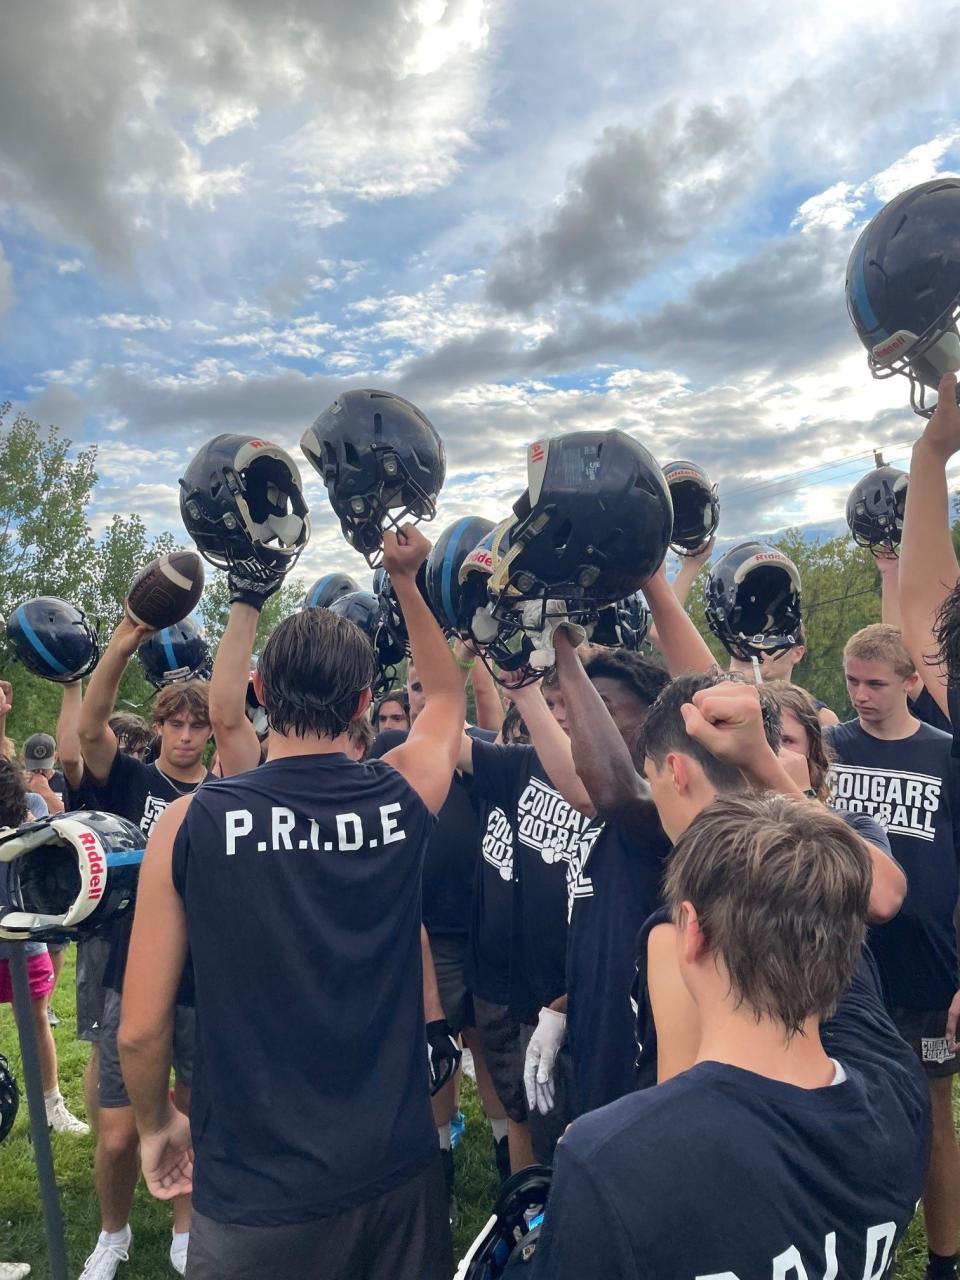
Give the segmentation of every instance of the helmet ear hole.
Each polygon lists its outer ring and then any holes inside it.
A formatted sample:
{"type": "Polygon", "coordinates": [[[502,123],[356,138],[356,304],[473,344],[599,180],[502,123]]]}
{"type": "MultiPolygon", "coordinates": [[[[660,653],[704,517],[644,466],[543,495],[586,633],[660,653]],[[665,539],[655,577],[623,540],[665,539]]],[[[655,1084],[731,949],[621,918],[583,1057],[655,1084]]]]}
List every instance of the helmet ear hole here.
{"type": "MultiPolygon", "coordinates": [[[[351,441],[345,441],[343,446],[344,454],[344,458],[347,465],[355,469],[359,469],[360,465],[360,460],[358,451],[355,446],[351,441]]],[[[328,445],[326,447],[332,451],[332,446],[328,445]]],[[[380,414],[375,416],[379,418],[380,414]]]]}
{"type": "Polygon", "coordinates": [[[566,519],[561,522],[554,533],[553,539],[555,548],[559,550],[565,548],[569,540],[573,530],[572,520],[566,519]]]}

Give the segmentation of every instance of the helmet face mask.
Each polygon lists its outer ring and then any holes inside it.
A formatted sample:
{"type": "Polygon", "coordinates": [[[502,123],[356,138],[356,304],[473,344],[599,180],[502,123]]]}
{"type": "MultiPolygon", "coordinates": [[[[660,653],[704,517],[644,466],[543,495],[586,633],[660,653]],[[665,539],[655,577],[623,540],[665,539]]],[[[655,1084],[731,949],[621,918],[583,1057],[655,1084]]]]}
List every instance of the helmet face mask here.
{"type": "Polygon", "coordinates": [[[217,567],[257,579],[267,575],[285,574],[295,564],[309,538],[310,525],[298,469],[292,458],[276,444],[238,435],[221,435],[208,442],[191,461],[181,482],[180,505],[184,525],[203,557],[217,567]]]}
{"type": "Polygon", "coordinates": [[[892,467],[881,466],[864,476],[854,487],[848,499],[846,510],[846,519],[855,543],[877,554],[898,555],[901,541],[909,475],[892,467]]]}
{"type": "Polygon", "coordinates": [[[773,658],[798,644],[801,632],[800,579],[795,565],[782,553],[764,543],[743,543],[728,551],[712,569],[708,580],[705,614],[711,630],[731,656],[743,661],[750,661],[762,654],[773,658]]]}

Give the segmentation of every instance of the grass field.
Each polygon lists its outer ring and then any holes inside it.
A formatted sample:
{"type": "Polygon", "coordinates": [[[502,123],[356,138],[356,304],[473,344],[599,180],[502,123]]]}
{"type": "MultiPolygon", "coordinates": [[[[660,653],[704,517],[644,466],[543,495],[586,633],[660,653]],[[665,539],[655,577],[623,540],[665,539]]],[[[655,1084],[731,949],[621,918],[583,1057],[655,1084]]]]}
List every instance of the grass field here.
{"type": "MultiPolygon", "coordinates": [[[[25,1099],[13,1131],[0,1150],[0,1261],[29,1261],[38,1280],[47,1280],[48,1271],[31,1144],[28,1138],[25,1099]]],[[[473,1083],[465,1078],[462,1105],[468,1121],[465,1137],[456,1154],[456,1190],[461,1209],[461,1222],[454,1239],[458,1258],[488,1217],[497,1185],[491,1131],[483,1118],[473,1083]]],[[[54,1157],[64,1217],[71,1277],[77,1277],[99,1231],[98,1209],[92,1181],[93,1139],[53,1135],[54,1157]]],[[[130,1262],[119,1273],[122,1280],[153,1280],[174,1275],[167,1258],[170,1239],[170,1210],[150,1197],[140,1183],[132,1215],[134,1246],[130,1262]]],[[[71,947],[53,1003],[62,1023],[54,1032],[59,1056],[61,1089],[73,1113],[83,1116],[82,1076],[89,1048],[75,1039],[74,1004],[74,953],[71,947]]],[[[899,1280],[922,1280],[926,1259],[922,1217],[918,1215],[899,1251],[896,1273],[899,1280]]],[[[11,1010],[0,1016],[0,1051],[8,1057],[19,1080],[23,1079],[11,1010]]]]}

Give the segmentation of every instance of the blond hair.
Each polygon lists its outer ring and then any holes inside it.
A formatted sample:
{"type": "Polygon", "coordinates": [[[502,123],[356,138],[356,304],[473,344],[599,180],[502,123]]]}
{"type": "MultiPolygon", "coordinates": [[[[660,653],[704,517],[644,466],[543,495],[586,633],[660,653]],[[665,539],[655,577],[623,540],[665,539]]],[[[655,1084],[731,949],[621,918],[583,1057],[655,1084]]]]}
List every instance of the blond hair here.
{"type": "Polygon", "coordinates": [[[892,665],[897,676],[905,680],[916,673],[916,667],[903,642],[900,630],[891,624],[877,623],[864,627],[849,638],[843,650],[844,665],[851,658],[864,661],[883,661],[892,665]]]}

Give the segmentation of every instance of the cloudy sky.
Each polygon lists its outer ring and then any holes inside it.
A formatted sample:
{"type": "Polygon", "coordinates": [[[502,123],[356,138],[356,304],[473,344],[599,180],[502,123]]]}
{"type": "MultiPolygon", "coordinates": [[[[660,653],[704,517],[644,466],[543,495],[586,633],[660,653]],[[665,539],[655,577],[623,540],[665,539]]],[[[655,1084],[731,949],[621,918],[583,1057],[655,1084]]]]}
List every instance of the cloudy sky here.
{"type": "MultiPolygon", "coordinates": [[[[439,525],[468,512],[500,516],[523,487],[523,444],[561,430],[617,426],[635,433],[661,461],[689,456],[720,482],[724,534],[746,535],[835,518],[875,444],[900,462],[918,429],[903,379],[873,383],[844,310],[843,269],[858,228],[890,196],[939,172],[960,171],[960,97],[954,63],[959,6],[931,1],[921,23],[904,23],[901,9],[850,1],[655,4],[608,0],[573,6],[544,0],[205,0],[46,0],[5,0],[0,24],[0,394],[100,451],[95,527],[116,511],[143,513],[152,530],[178,529],[177,480],[196,446],[219,431],[256,432],[297,451],[300,433],[342,388],[394,388],[423,408],[445,438],[449,466],[439,525]]],[[[315,527],[304,573],[366,569],[342,540],[319,477],[301,460],[315,527]]]]}

